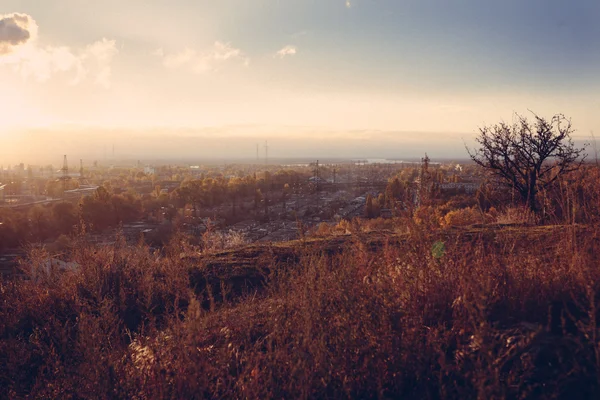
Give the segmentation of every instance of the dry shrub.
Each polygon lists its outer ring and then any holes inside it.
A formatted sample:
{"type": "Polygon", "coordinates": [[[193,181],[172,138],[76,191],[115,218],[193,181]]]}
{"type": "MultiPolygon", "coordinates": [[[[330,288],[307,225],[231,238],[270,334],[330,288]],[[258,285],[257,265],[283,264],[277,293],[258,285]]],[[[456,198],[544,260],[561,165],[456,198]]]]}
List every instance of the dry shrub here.
{"type": "Polygon", "coordinates": [[[321,237],[326,237],[332,235],[336,233],[337,229],[329,224],[324,222],[323,222],[318,225],[318,226],[314,232],[314,236],[321,237]]]}
{"type": "MultiPolygon", "coordinates": [[[[44,279],[3,282],[0,295],[0,370],[8,373],[0,375],[0,397],[20,397],[29,393],[38,398],[97,397],[114,397],[115,379],[114,370],[132,335],[162,329],[188,305],[190,293],[187,270],[176,258],[162,258],[145,247],[127,247],[121,239],[113,248],[99,248],[79,243],[73,253],[73,260],[81,266],[77,271],[59,272],[44,279]]],[[[41,256],[38,252],[29,262],[36,264],[41,256]]]]}
{"type": "Polygon", "coordinates": [[[534,223],[536,220],[536,216],[526,207],[508,207],[502,212],[498,213],[495,221],[499,224],[508,225],[512,225],[534,223]]]}
{"type": "Polygon", "coordinates": [[[349,234],[353,231],[352,230],[351,222],[346,219],[341,219],[335,227],[335,231],[341,234],[349,234]]]}
{"type": "Polygon", "coordinates": [[[320,224],[318,228],[315,232],[316,236],[326,237],[332,235],[347,235],[363,233],[378,232],[393,231],[407,233],[407,217],[397,217],[395,218],[375,218],[371,219],[355,218],[350,221],[344,219],[334,226],[324,223],[320,224]]]}
{"type": "Polygon", "coordinates": [[[439,227],[439,221],[441,217],[440,213],[438,208],[430,206],[419,206],[414,212],[413,216],[413,220],[415,224],[425,227],[430,228],[435,228],[439,227]]]}
{"type": "Polygon", "coordinates": [[[363,232],[374,232],[388,230],[393,230],[396,225],[397,225],[398,219],[373,218],[375,219],[365,220],[363,222],[363,232]]]}
{"type": "Polygon", "coordinates": [[[49,246],[49,251],[52,253],[62,253],[69,252],[72,248],[72,240],[69,236],[62,234],[56,240],[56,241],[49,246]]]}
{"type": "Polygon", "coordinates": [[[484,213],[480,210],[474,207],[467,208],[461,209],[448,212],[444,217],[440,219],[440,226],[444,228],[463,226],[461,227],[479,224],[483,224],[495,222],[497,218],[497,212],[493,207],[486,213],[484,213]]]}
{"type": "Polygon", "coordinates": [[[485,220],[481,213],[477,210],[473,208],[465,208],[459,210],[451,211],[444,216],[440,221],[440,225],[443,227],[462,226],[467,226],[485,222],[485,220]]]}
{"type": "Polygon", "coordinates": [[[263,290],[232,303],[217,303],[207,310],[201,293],[195,293],[188,275],[198,266],[186,265],[177,243],[162,256],[143,246],[128,248],[121,241],[113,248],[97,248],[77,244],[74,256],[81,269],[44,282],[6,281],[0,287],[0,397],[48,398],[420,398],[598,398],[600,378],[597,300],[600,296],[600,276],[596,256],[600,247],[600,231],[596,228],[514,229],[464,234],[441,233],[416,226],[400,240],[390,240],[374,248],[367,234],[349,236],[348,249],[340,253],[298,248],[299,261],[276,265],[263,290]],[[432,252],[438,242],[444,242],[444,252],[432,252]]]}
{"type": "Polygon", "coordinates": [[[221,232],[209,230],[202,237],[203,249],[207,253],[242,247],[249,243],[245,234],[242,232],[230,230],[227,232],[221,232]]]}

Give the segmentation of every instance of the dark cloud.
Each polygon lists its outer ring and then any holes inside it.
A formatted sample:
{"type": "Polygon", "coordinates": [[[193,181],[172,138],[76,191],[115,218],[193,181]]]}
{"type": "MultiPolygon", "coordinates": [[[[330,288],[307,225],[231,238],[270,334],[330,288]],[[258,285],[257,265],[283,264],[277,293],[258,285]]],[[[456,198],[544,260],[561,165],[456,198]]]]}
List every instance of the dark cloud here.
{"type": "Polygon", "coordinates": [[[32,38],[32,28],[34,27],[35,23],[31,17],[25,14],[14,13],[2,16],[0,14],[0,55],[9,53],[17,46],[24,44],[32,38]]]}

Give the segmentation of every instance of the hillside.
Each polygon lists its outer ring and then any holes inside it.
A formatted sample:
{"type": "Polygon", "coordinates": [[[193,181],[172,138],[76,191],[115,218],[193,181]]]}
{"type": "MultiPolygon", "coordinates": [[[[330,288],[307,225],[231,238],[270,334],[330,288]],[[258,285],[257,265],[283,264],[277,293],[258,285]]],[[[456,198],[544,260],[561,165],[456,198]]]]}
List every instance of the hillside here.
{"type": "Polygon", "coordinates": [[[81,269],[36,281],[2,282],[0,298],[0,397],[79,398],[440,398],[595,397],[599,392],[599,373],[596,302],[600,293],[600,272],[597,267],[600,231],[596,226],[545,227],[496,227],[430,231],[413,227],[409,233],[375,232],[306,240],[273,245],[256,245],[200,257],[189,253],[182,244],[172,243],[162,256],[143,246],[132,248],[118,242],[114,248],[78,247],[73,254],[81,269]]]}
{"type": "MultiPolygon", "coordinates": [[[[408,233],[398,233],[390,231],[374,231],[372,232],[315,238],[272,244],[255,244],[244,247],[201,256],[186,256],[185,260],[190,264],[190,282],[193,287],[203,289],[208,281],[212,284],[213,293],[218,294],[223,283],[238,294],[259,290],[264,284],[270,274],[279,271],[292,269],[300,264],[302,259],[308,256],[333,257],[359,249],[376,258],[383,250],[398,252],[409,251],[414,245],[415,236],[408,233]]],[[[419,238],[430,241],[432,246],[438,242],[451,246],[457,246],[476,243],[485,247],[488,252],[510,253],[514,256],[521,254],[526,258],[533,248],[545,259],[554,255],[562,243],[556,237],[570,237],[577,242],[585,238],[594,237],[594,229],[588,226],[522,226],[482,225],[475,227],[459,227],[431,232],[419,232],[419,238]]],[[[433,251],[424,247],[425,256],[433,251]]]]}

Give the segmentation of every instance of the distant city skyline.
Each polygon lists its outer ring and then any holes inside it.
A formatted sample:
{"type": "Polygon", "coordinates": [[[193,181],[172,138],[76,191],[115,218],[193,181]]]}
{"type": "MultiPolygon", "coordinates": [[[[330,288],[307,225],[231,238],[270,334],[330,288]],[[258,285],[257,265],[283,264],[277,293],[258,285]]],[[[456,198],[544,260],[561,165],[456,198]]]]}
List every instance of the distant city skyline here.
{"type": "MultiPolygon", "coordinates": [[[[467,159],[468,155],[464,147],[466,134],[442,132],[428,132],[429,140],[425,143],[421,138],[423,133],[415,132],[381,131],[376,130],[350,131],[321,130],[317,129],[285,127],[264,130],[264,135],[259,135],[263,128],[257,127],[240,126],[220,129],[190,130],[183,129],[171,131],[159,130],[136,130],[123,134],[120,130],[86,129],[83,135],[73,127],[55,131],[40,129],[32,130],[5,141],[5,156],[0,159],[17,163],[58,163],[64,154],[68,154],[70,158],[109,163],[113,160],[203,160],[212,161],[224,159],[256,162],[256,148],[258,144],[259,163],[265,163],[265,138],[269,144],[269,159],[276,160],[295,158],[309,159],[320,158],[355,159],[378,158],[402,158],[409,159],[420,158],[426,153],[437,158],[467,159]],[[18,150],[13,154],[9,152],[10,148],[18,150]],[[286,130],[286,136],[277,134],[286,130]]],[[[468,144],[473,144],[471,139],[468,144]]]]}

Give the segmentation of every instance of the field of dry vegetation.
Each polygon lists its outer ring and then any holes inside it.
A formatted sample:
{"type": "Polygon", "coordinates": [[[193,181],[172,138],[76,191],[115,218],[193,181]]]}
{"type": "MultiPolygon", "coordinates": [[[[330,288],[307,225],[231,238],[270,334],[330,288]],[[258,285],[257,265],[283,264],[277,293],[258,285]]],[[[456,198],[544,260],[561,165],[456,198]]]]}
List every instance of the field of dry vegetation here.
{"type": "MultiPolygon", "coordinates": [[[[4,281],[0,287],[0,398],[126,398],[131,399],[202,398],[594,398],[600,395],[600,340],[598,333],[600,278],[596,257],[600,248],[600,229],[596,225],[431,229],[408,223],[401,232],[355,230],[351,235],[311,238],[280,245],[258,245],[198,257],[179,236],[159,255],[143,245],[132,247],[122,242],[111,248],[95,248],[80,238],[72,252],[80,269],[52,276],[36,275],[34,280],[4,281]]],[[[35,265],[46,256],[38,249],[23,266],[35,265]]]]}

